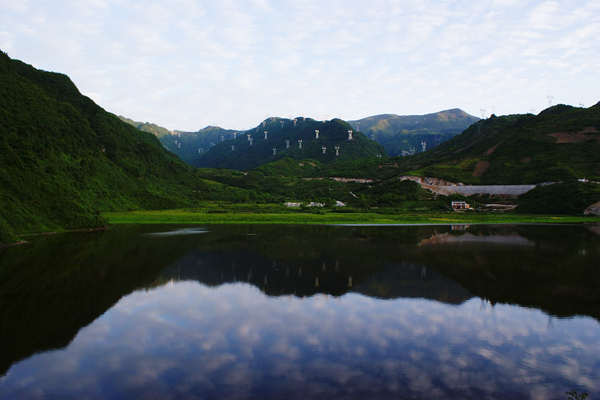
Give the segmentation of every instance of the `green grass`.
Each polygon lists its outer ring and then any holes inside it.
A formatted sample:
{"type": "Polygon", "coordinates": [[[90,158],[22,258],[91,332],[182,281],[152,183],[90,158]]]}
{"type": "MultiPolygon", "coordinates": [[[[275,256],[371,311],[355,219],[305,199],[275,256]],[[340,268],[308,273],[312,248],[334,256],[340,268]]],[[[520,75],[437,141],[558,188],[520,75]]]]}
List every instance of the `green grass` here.
{"type": "Polygon", "coordinates": [[[194,209],[177,209],[173,210],[120,212],[105,213],[104,217],[112,224],[259,224],[431,224],[522,223],[600,223],[600,218],[544,215],[461,213],[452,212],[444,213],[420,213],[400,214],[396,215],[358,212],[354,213],[340,213],[332,212],[314,213],[302,212],[298,210],[291,212],[231,212],[217,213],[194,209]]]}

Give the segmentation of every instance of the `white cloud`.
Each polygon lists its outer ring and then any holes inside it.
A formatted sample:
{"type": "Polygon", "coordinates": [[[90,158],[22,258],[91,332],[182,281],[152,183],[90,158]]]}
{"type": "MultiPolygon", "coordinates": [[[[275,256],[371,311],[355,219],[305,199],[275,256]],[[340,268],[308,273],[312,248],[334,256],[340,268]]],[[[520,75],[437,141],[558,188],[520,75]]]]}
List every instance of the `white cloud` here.
{"type": "Polygon", "coordinates": [[[51,3],[34,0],[26,2],[5,2],[0,12],[0,49],[39,68],[67,73],[84,94],[89,95],[107,110],[139,120],[156,122],[170,129],[195,130],[209,124],[241,129],[257,125],[264,116],[305,114],[319,119],[338,112],[350,120],[384,112],[403,114],[428,113],[455,106],[475,114],[491,102],[496,103],[498,113],[528,112],[530,107],[544,108],[546,93],[553,93],[556,102],[577,103],[583,99],[596,103],[600,54],[594,50],[599,47],[600,7],[594,0],[558,2],[520,2],[512,0],[485,2],[409,2],[382,0],[367,3],[356,0],[324,2],[314,1],[233,0],[203,2],[176,0],[170,2],[130,0],[99,0],[83,3],[70,0],[59,0],[51,3]],[[491,66],[516,79],[496,85],[492,94],[486,86],[491,66]],[[417,82],[444,82],[433,91],[417,82]],[[528,87],[516,87],[514,83],[528,82],[528,87]]]}
{"type": "Polygon", "coordinates": [[[366,397],[382,397],[390,390],[398,395],[422,398],[446,398],[458,389],[466,394],[478,392],[478,396],[497,397],[505,387],[524,392],[561,391],[561,378],[596,391],[600,387],[592,378],[597,371],[598,341],[598,323],[588,318],[555,321],[552,330],[547,329],[547,317],[542,313],[499,304],[489,312],[481,311],[479,300],[472,300],[458,307],[425,300],[377,300],[352,293],[335,300],[320,296],[309,298],[268,298],[254,287],[238,284],[211,289],[191,281],[131,294],[93,323],[82,330],[67,348],[34,356],[14,365],[2,380],[0,396],[32,398],[40,391],[51,397],[94,397],[94,393],[126,393],[133,397],[200,394],[216,398],[225,384],[231,397],[243,398],[262,389],[291,399],[319,395],[340,398],[363,392],[366,397]]]}

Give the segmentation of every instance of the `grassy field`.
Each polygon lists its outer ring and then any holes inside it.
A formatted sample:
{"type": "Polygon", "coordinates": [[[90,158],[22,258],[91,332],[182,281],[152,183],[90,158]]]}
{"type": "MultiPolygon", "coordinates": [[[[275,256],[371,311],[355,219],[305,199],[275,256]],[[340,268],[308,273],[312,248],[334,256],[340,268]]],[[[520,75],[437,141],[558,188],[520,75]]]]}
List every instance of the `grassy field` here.
{"type": "Polygon", "coordinates": [[[565,216],[541,215],[462,213],[455,212],[441,213],[380,214],[376,213],[338,213],[334,212],[312,213],[298,211],[292,212],[224,212],[220,213],[191,209],[177,209],[175,210],[147,211],[140,211],[113,213],[107,213],[103,216],[112,224],[259,224],[453,224],[502,223],[600,223],[600,218],[565,216]]]}

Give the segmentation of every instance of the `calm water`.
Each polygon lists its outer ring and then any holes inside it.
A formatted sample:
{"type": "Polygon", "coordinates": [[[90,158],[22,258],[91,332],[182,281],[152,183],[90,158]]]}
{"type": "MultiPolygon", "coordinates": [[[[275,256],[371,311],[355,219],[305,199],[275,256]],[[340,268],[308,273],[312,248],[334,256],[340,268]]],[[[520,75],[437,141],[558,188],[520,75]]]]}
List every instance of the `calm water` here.
{"type": "Polygon", "coordinates": [[[29,245],[0,251],[0,399],[525,399],[564,399],[566,390],[590,393],[589,400],[600,399],[600,226],[412,226],[378,227],[318,226],[120,226],[106,232],[38,237],[29,245]]]}

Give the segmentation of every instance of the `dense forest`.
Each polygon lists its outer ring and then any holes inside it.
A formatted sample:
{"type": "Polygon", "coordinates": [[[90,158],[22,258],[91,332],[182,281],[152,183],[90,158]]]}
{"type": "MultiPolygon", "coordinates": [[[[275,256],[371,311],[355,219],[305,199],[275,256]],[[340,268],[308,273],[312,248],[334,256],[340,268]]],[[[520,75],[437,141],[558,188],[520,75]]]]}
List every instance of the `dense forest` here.
{"type": "Polygon", "coordinates": [[[79,92],[73,83],[66,75],[38,70],[20,61],[10,59],[6,53],[0,54],[0,243],[14,239],[14,233],[25,233],[97,227],[105,224],[100,212],[112,210],[150,209],[180,207],[191,204],[199,198],[234,199],[243,191],[200,179],[194,174],[193,169],[165,149],[154,135],[141,131],[123,122],[116,116],[107,112],[79,92]]]}
{"type": "Polygon", "coordinates": [[[236,137],[219,142],[192,164],[199,167],[224,168],[239,170],[249,170],[271,162],[287,158],[299,160],[304,159],[314,159],[323,164],[385,155],[385,150],[383,146],[365,137],[362,133],[353,131],[351,126],[344,121],[337,119],[329,121],[317,121],[310,118],[297,118],[293,120],[277,118],[269,118],[257,127],[249,131],[243,132],[236,137]]]}

